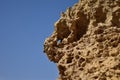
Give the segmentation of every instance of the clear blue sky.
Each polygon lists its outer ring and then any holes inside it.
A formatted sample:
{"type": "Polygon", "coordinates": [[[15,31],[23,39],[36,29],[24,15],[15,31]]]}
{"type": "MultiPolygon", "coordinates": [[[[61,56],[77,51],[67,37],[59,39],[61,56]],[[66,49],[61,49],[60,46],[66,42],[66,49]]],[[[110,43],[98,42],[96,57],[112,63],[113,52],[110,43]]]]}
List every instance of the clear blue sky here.
{"type": "Polygon", "coordinates": [[[46,37],[50,36],[54,29],[54,22],[55,22],[59,19],[60,15],[61,12],[66,10],[67,7],[71,6],[79,0],[0,0],[0,80],[56,80],[58,73],[56,65],[48,60],[46,55],[43,52],[43,44],[46,37]]]}

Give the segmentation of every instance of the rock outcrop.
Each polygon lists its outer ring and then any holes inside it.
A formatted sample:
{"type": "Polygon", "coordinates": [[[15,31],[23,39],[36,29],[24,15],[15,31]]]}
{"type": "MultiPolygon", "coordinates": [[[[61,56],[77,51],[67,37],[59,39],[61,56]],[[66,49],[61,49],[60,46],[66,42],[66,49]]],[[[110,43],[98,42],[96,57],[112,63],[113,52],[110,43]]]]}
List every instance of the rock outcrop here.
{"type": "Polygon", "coordinates": [[[120,80],[120,0],[80,0],[79,2],[72,7],[68,8],[66,11],[61,14],[61,18],[55,23],[55,29],[53,33],[50,37],[45,40],[44,46],[44,50],[50,60],[57,64],[59,72],[59,76],[58,80],[120,80]]]}

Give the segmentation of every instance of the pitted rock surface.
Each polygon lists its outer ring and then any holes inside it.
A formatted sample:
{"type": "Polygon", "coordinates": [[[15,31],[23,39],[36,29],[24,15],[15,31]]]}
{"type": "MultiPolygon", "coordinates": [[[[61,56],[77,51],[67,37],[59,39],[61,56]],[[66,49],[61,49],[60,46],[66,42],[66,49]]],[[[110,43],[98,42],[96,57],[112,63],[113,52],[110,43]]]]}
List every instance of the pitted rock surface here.
{"type": "Polygon", "coordinates": [[[50,37],[45,40],[44,46],[44,50],[49,59],[55,63],[56,63],[59,71],[59,75],[58,80],[120,80],[120,0],[80,0],[79,2],[74,5],[74,6],[69,8],[64,12],[62,13],[60,18],[55,24],[55,29],[53,33],[50,37]]]}

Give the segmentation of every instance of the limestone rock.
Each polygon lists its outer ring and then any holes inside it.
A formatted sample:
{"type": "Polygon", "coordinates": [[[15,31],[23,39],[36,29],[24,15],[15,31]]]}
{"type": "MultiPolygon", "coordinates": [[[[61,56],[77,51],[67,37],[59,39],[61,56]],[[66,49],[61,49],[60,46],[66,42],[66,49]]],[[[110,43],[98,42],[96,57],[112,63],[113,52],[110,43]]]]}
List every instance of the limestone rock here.
{"type": "Polygon", "coordinates": [[[50,37],[45,40],[44,46],[44,50],[50,60],[57,64],[59,72],[59,76],[58,80],[120,80],[120,0],[80,0],[79,2],[74,5],[74,6],[69,8],[64,12],[62,13],[60,18],[55,24],[55,29],[53,33],[50,37]]]}

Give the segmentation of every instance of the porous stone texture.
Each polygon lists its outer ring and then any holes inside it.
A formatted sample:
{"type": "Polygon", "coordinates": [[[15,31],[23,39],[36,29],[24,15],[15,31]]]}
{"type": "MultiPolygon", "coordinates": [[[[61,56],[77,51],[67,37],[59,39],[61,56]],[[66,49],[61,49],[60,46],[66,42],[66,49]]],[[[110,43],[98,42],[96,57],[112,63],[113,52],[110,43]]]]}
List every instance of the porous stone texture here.
{"type": "Polygon", "coordinates": [[[69,8],[64,12],[62,13],[60,18],[55,24],[55,29],[53,33],[50,37],[45,40],[44,46],[44,50],[50,60],[57,64],[57,65],[59,72],[59,76],[58,80],[120,80],[120,0],[80,0],[79,2],[74,5],[74,6],[69,8]]]}

